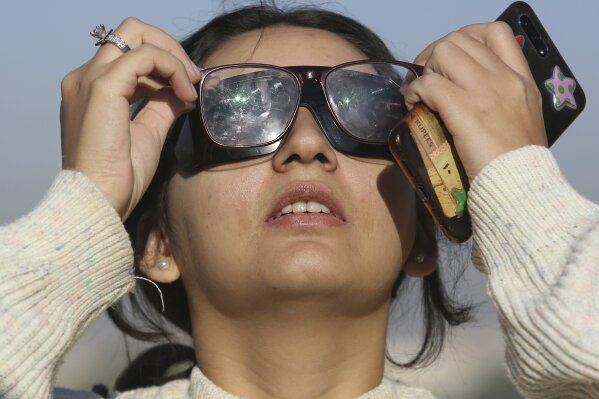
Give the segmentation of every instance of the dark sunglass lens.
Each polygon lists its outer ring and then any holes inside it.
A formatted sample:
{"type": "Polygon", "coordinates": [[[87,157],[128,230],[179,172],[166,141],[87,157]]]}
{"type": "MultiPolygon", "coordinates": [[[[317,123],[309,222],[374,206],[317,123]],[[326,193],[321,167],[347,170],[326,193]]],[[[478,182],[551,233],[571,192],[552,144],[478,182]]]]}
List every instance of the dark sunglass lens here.
{"type": "Polygon", "coordinates": [[[340,68],[333,71],[328,75],[325,85],[329,104],[338,121],[346,131],[356,138],[367,141],[385,143],[393,127],[404,117],[407,112],[404,102],[402,87],[410,80],[412,74],[408,68],[399,65],[388,63],[361,63],[340,68]]]}
{"type": "Polygon", "coordinates": [[[220,145],[235,147],[245,147],[262,145],[276,140],[283,134],[285,129],[291,123],[298,99],[298,83],[292,75],[282,70],[271,68],[242,67],[229,67],[213,71],[204,78],[201,90],[201,110],[207,131],[211,138],[220,145]]]}

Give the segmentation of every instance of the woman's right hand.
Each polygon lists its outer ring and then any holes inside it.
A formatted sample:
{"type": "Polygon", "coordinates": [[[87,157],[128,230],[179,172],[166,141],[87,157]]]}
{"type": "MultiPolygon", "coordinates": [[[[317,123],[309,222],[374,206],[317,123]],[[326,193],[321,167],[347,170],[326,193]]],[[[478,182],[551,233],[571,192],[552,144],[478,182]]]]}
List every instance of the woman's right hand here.
{"type": "Polygon", "coordinates": [[[62,84],[61,123],[62,139],[63,169],[75,169],[87,175],[107,197],[124,221],[130,214],[149,185],[158,165],[160,155],[168,130],[177,117],[194,106],[197,94],[193,86],[200,78],[199,68],[192,62],[179,43],[169,35],[154,27],[133,18],[128,18],[113,32],[129,44],[131,50],[125,53],[109,42],[101,46],[94,57],[64,78],[62,84]],[[132,122],[130,121],[130,103],[149,95],[149,102],[132,122]]]}
{"type": "Polygon", "coordinates": [[[470,25],[451,33],[431,44],[416,58],[415,63],[424,65],[424,74],[409,84],[404,93],[408,106],[422,101],[440,116],[452,137],[459,157],[471,183],[488,163],[505,153],[529,145],[548,146],[543,120],[541,96],[520,46],[516,42],[511,28],[504,22],[491,23],[470,25]]]}

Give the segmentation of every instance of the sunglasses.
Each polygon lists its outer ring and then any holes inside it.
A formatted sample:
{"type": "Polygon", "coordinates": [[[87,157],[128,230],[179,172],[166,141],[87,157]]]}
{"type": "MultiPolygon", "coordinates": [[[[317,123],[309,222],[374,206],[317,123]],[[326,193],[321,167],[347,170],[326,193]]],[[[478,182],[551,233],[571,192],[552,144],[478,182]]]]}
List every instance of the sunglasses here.
{"type": "Polygon", "coordinates": [[[389,134],[408,112],[404,102],[402,90],[409,82],[422,75],[423,66],[399,61],[366,60],[346,63],[331,67],[317,66],[297,66],[285,67],[263,64],[233,64],[204,69],[197,87],[199,95],[196,108],[179,120],[174,129],[176,142],[174,152],[178,167],[189,172],[207,166],[266,155],[275,152],[293,125],[300,106],[308,109],[332,147],[341,152],[355,156],[393,159],[387,144],[389,134]]]}

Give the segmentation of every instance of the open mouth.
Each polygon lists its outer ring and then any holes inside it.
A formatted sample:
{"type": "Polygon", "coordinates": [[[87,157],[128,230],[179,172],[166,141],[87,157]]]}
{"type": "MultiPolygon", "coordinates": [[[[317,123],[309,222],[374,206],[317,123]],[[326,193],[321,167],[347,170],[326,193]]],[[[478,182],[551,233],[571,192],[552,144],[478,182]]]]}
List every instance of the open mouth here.
{"type": "Polygon", "coordinates": [[[271,222],[289,218],[305,220],[310,219],[314,221],[330,219],[345,223],[345,219],[329,190],[314,184],[300,184],[288,188],[275,203],[266,221],[271,222]]]}
{"type": "Polygon", "coordinates": [[[326,206],[316,201],[309,200],[311,201],[298,201],[291,204],[286,205],[280,212],[275,215],[274,220],[280,217],[291,213],[295,214],[304,213],[318,213],[331,214],[330,209],[326,206]]]}

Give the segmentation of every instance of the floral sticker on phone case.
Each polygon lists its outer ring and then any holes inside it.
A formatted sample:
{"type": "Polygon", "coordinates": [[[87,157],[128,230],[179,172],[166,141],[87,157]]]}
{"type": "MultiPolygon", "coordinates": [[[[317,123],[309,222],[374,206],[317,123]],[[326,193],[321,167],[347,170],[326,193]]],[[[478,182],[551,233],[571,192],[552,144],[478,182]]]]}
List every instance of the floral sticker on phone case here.
{"type": "Polygon", "coordinates": [[[577,105],[574,96],[574,92],[576,88],[576,81],[572,78],[566,77],[558,66],[553,67],[553,73],[551,78],[544,81],[545,88],[552,94],[554,108],[559,111],[566,107],[573,109],[577,109],[577,105]]]}

